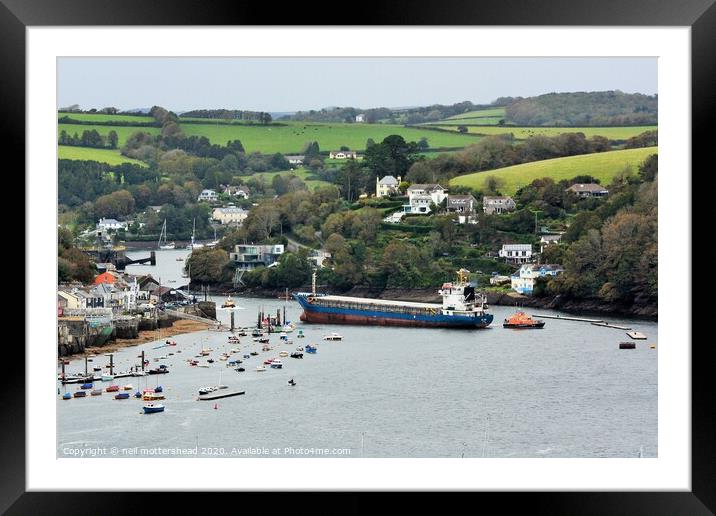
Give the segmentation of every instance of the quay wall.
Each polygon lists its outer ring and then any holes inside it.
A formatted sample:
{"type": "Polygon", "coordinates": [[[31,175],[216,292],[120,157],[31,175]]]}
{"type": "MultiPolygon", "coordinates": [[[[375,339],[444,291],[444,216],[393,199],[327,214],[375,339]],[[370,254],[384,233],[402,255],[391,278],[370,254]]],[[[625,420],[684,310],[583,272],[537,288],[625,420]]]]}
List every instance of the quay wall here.
{"type": "MultiPolygon", "coordinates": [[[[178,318],[161,313],[154,317],[144,317],[140,315],[129,315],[110,318],[101,321],[89,319],[76,315],[58,318],[58,356],[62,357],[84,352],[87,347],[100,347],[109,342],[118,339],[135,339],[139,337],[139,332],[171,327],[178,318]]],[[[216,307],[214,302],[203,302],[194,307],[185,307],[184,311],[190,314],[216,319],[216,307]]]]}

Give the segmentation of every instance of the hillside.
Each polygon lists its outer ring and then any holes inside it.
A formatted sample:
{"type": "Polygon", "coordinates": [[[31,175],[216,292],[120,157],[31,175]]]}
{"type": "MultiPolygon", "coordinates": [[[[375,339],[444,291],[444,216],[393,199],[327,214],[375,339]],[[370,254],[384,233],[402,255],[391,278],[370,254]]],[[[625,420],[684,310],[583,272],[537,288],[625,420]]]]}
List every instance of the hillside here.
{"type": "Polygon", "coordinates": [[[89,160],[112,165],[118,165],[124,163],[130,163],[144,167],[148,166],[144,162],[123,156],[120,154],[119,150],[103,149],[59,145],[58,148],[58,159],[75,160],[89,160]]]}
{"type": "Polygon", "coordinates": [[[602,136],[612,140],[625,140],[648,131],[654,131],[658,129],[656,125],[636,126],[585,127],[523,127],[506,125],[502,126],[494,125],[475,125],[475,119],[469,119],[460,124],[429,124],[433,127],[439,127],[445,130],[456,131],[460,125],[467,127],[468,133],[480,136],[507,134],[512,134],[516,140],[524,140],[535,135],[552,136],[560,134],[581,132],[588,138],[595,136],[602,136]]]}
{"type": "MultiPolygon", "coordinates": [[[[283,126],[236,124],[218,124],[214,122],[202,123],[181,124],[182,131],[188,136],[205,136],[214,144],[225,145],[228,140],[240,140],[247,152],[261,152],[267,154],[279,152],[286,154],[300,153],[307,142],[318,141],[321,151],[339,150],[341,146],[346,146],[353,150],[364,151],[368,138],[378,142],[393,134],[398,134],[404,137],[406,141],[418,141],[423,137],[427,138],[430,148],[461,148],[476,142],[479,136],[433,131],[423,128],[383,124],[349,124],[341,123],[325,124],[290,122],[283,126]]],[[[123,146],[128,136],[137,131],[159,134],[159,127],[138,127],[110,125],[59,124],[59,131],[65,130],[68,134],[81,133],[86,130],[95,130],[100,134],[106,136],[111,129],[117,133],[119,146],[123,146]]],[[[117,120],[111,115],[86,115],[90,116],[101,116],[103,121],[117,120]]]]}
{"type": "Polygon", "coordinates": [[[506,122],[516,125],[576,126],[623,125],[657,125],[658,105],[657,95],[629,94],[618,91],[603,91],[596,92],[553,93],[518,100],[506,107],[506,122]]]}
{"type": "Polygon", "coordinates": [[[647,148],[630,149],[566,157],[533,162],[497,169],[460,176],[451,180],[449,185],[464,186],[479,190],[483,189],[486,181],[491,177],[497,178],[499,182],[499,190],[506,195],[513,195],[517,189],[539,178],[550,177],[557,181],[564,179],[569,179],[581,175],[590,175],[600,180],[602,184],[609,184],[614,176],[628,166],[632,166],[635,172],[638,165],[648,156],[658,152],[657,147],[645,147],[647,148]]]}

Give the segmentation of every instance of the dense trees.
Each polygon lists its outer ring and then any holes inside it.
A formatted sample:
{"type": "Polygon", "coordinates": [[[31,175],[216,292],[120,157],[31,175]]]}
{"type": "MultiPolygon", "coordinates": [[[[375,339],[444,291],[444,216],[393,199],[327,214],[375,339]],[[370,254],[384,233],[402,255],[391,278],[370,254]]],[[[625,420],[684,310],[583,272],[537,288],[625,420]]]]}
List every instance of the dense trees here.
{"type": "Polygon", "coordinates": [[[215,284],[230,281],[232,277],[232,271],[229,265],[229,255],[224,249],[218,248],[210,249],[207,248],[194,250],[186,261],[185,268],[191,271],[191,280],[193,283],[206,284],[215,284]]]}
{"type": "Polygon", "coordinates": [[[578,298],[594,298],[605,302],[623,305],[655,305],[658,297],[658,238],[657,229],[658,223],[656,158],[649,158],[640,168],[651,171],[643,176],[654,178],[639,182],[630,182],[619,186],[605,203],[593,210],[578,213],[563,238],[571,243],[564,252],[564,272],[548,284],[548,292],[578,298]]]}
{"type": "Polygon", "coordinates": [[[94,263],[89,256],[75,247],[74,243],[74,239],[70,231],[64,228],[58,228],[58,282],[78,281],[88,283],[92,281],[96,272],[96,268],[94,263]]]}
{"type": "Polygon", "coordinates": [[[653,125],[657,124],[658,100],[656,95],[628,94],[618,91],[553,93],[517,100],[506,107],[506,120],[517,125],[582,126],[617,125],[653,125]]]}

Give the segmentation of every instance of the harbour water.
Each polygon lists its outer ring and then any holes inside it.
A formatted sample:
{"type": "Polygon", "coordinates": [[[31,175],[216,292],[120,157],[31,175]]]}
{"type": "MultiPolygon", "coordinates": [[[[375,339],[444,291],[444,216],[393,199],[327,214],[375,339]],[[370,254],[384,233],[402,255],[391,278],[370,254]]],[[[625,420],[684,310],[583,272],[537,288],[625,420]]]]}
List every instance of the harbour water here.
{"type": "MultiPolygon", "coordinates": [[[[133,451],[116,457],[148,456],[295,457],[624,457],[657,457],[657,323],[610,318],[610,322],[632,328],[648,336],[632,350],[619,350],[618,342],[630,340],[622,330],[594,326],[584,322],[549,319],[542,330],[511,330],[502,328],[501,321],[514,310],[507,307],[490,307],[496,321],[486,330],[464,330],[314,325],[299,322],[300,307],[293,301],[238,298],[235,318],[238,326],[254,326],[259,308],[270,314],[286,308],[287,318],[297,324],[290,345],[281,342],[277,334],[270,335],[272,350],[265,352],[248,335],[238,345],[229,343],[225,332],[206,331],[172,337],[177,346],[152,349],[167,339],[121,350],[114,355],[115,370],[124,370],[141,362],[137,356],[144,350],[153,368],[164,362],[171,373],[96,383],[100,386],[133,384],[134,390],[163,385],[165,413],[143,415],[142,400],[115,400],[112,392],[82,399],[58,400],[58,457],[78,456],[82,450],[114,448],[133,451]],[[265,359],[310,343],[318,345],[318,353],[300,359],[282,358],[283,369],[255,370],[265,359]],[[199,387],[221,384],[246,395],[215,401],[197,401],[199,387]],[[190,367],[187,362],[207,346],[216,361],[207,368],[190,367]],[[220,352],[241,349],[230,357],[242,359],[245,372],[237,372],[218,359],[220,352]],[[322,336],[335,331],[344,336],[343,342],[323,342],[322,336]],[[260,353],[247,360],[242,356],[254,350],[260,353]],[[301,329],[307,338],[296,338],[301,329]],[[296,387],[286,384],[293,377],[296,387]]],[[[181,280],[175,255],[186,250],[157,252],[158,266],[133,266],[163,279],[170,278],[167,267],[181,280]]],[[[66,368],[68,373],[84,371],[84,360],[74,360],[66,368]]],[[[105,366],[109,359],[99,354],[91,365],[105,366]]],[[[230,312],[219,308],[218,317],[228,324],[230,312]]],[[[73,392],[80,387],[68,384],[59,390],[73,392]]],[[[559,312],[538,310],[547,316],[559,312]]]]}

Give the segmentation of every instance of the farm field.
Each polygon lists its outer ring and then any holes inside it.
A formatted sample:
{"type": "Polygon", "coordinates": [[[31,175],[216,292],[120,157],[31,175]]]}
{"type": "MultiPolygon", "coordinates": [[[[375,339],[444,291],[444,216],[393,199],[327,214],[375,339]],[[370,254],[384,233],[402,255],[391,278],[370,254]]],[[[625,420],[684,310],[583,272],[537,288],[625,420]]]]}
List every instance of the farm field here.
{"type": "MultiPolygon", "coordinates": [[[[603,136],[611,140],[624,140],[647,131],[657,130],[657,126],[637,126],[585,127],[529,127],[507,126],[467,126],[469,133],[479,135],[494,135],[512,133],[516,139],[521,140],[537,135],[554,136],[562,133],[573,132],[583,132],[587,138],[597,135],[603,136]]],[[[432,126],[439,127],[453,131],[457,131],[457,125],[445,125],[431,124],[432,126]]]]}
{"type": "Polygon", "coordinates": [[[476,125],[495,126],[499,124],[503,117],[476,117],[474,118],[448,119],[433,122],[429,122],[420,125],[433,126],[451,126],[468,125],[472,124],[476,125]]]}
{"type": "Polygon", "coordinates": [[[142,127],[120,126],[92,125],[66,124],[58,124],[58,133],[64,129],[70,136],[76,134],[81,135],[84,130],[96,130],[100,135],[107,136],[108,133],[113,130],[118,134],[118,146],[123,146],[129,136],[133,133],[138,131],[147,132],[151,134],[160,134],[160,128],[156,127],[142,127]]]}
{"type": "Polygon", "coordinates": [[[564,179],[570,179],[579,175],[590,175],[600,180],[602,184],[606,185],[610,183],[614,176],[628,166],[633,167],[635,174],[639,165],[647,156],[659,152],[657,147],[641,148],[558,158],[527,163],[460,176],[451,180],[450,185],[466,186],[478,190],[482,189],[488,178],[493,177],[501,181],[500,190],[504,195],[513,195],[517,189],[530,183],[537,178],[549,177],[557,181],[564,179]]]}
{"type": "Polygon", "coordinates": [[[449,117],[445,120],[453,120],[470,118],[485,117],[496,117],[503,118],[505,115],[505,108],[499,107],[501,108],[492,108],[486,109],[467,112],[449,117]]]}
{"type": "Polygon", "coordinates": [[[241,176],[244,181],[251,178],[256,178],[254,179],[263,178],[269,185],[274,178],[272,177],[280,175],[285,176],[295,175],[305,182],[309,190],[313,190],[318,187],[323,186],[330,186],[332,183],[320,180],[310,180],[306,178],[310,175],[310,172],[303,168],[297,168],[297,169],[285,171],[267,172],[261,172],[255,173],[249,176],[241,176]]]}
{"type": "Polygon", "coordinates": [[[84,147],[67,146],[61,145],[58,148],[58,159],[77,160],[88,160],[106,163],[110,165],[118,165],[124,163],[130,163],[146,167],[147,165],[141,161],[125,157],[120,154],[119,150],[105,149],[99,149],[84,147]]]}
{"type": "MultiPolygon", "coordinates": [[[[480,138],[475,135],[432,131],[425,129],[395,125],[371,124],[307,124],[294,122],[286,126],[270,126],[235,124],[185,124],[181,126],[187,136],[206,136],[212,143],[225,145],[227,141],[239,139],[248,153],[258,151],[264,153],[300,153],[306,143],[310,141],[318,141],[322,151],[338,150],[342,146],[347,146],[353,150],[364,150],[367,139],[371,138],[377,142],[392,134],[399,134],[409,141],[417,141],[426,136],[431,147],[462,147],[476,142],[480,138]]],[[[154,127],[141,127],[65,124],[59,124],[58,131],[65,130],[71,134],[94,129],[104,136],[111,130],[117,131],[120,147],[124,144],[128,136],[139,130],[155,134],[159,134],[160,128],[154,127]]]]}
{"type": "Polygon", "coordinates": [[[81,113],[59,112],[58,115],[58,119],[66,116],[73,119],[83,121],[93,121],[98,123],[107,122],[141,122],[145,123],[154,121],[154,118],[150,116],[138,115],[137,116],[131,115],[127,115],[97,114],[81,113]]]}
{"type": "Polygon", "coordinates": [[[314,124],[292,123],[286,126],[232,125],[187,124],[182,126],[183,133],[190,135],[205,136],[213,143],[225,145],[227,141],[239,139],[247,152],[258,151],[264,153],[300,153],[307,142],[318,141],[321,151],[337,150],[342,146],[346,146],[353,150],[363,151],[367,141],[370,137],[378,143],[391,134],[399,134],[408,141],[417,141],[426,136],[431,147],[463,147],[477,141],[475,136],[443,133],[417,128],[407,128],[397,125],[369,124],[314,124]]]}

